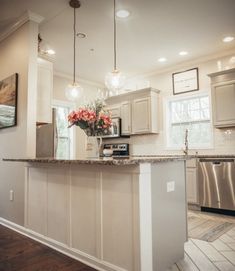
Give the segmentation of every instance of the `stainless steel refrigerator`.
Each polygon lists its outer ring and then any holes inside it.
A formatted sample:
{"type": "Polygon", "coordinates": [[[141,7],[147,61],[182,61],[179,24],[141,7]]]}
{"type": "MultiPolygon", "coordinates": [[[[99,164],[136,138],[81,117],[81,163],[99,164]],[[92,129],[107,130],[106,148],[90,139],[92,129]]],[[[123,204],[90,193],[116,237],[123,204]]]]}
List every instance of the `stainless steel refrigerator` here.
{"type": "Polygon", "coordinates": [[[55,158],[56,156],[57,149],[58,143],[58,137],[56,121],[56,109],[52,109],[52,122],[51,124],[47,124],[39,125],[36,127],[36,157],[39,158],[55,158]]]}

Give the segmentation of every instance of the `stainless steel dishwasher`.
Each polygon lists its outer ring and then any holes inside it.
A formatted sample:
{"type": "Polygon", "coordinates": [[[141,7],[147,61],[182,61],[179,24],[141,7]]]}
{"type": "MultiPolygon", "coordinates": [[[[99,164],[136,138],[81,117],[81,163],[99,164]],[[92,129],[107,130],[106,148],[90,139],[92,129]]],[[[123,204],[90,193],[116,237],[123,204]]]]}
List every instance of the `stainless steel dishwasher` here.
{"type": "Polygon", "coordinates": [[[214,208],[228,210],[235,210],[235,159],[228,159],[230,158],[223,159],[219,158],[219,159],[214,158],[212,159],[207,158],[205,159],[199,159],[198,168],[199,195],[199,201],[201,206],[204,207],[214,208]]]}

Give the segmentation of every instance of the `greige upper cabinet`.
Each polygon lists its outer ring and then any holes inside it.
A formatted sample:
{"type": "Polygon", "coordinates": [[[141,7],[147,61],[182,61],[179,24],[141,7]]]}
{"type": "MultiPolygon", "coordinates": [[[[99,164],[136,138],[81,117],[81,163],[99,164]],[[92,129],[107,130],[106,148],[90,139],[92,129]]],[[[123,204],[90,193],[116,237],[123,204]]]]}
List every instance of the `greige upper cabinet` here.
{"type": "Polygon", "coordinates": [[[134,91],[111,97],[106,100],[108,107],[111,111],[119,104],[120,110],[120,115],[122,123],[122,135],[147,134],[154,133],[158,133],[158,123],[159,115],[158,117],[159,90],[154,89],[150,88],[143,89],[134,91]]]}
{"type": "Polygon", "coordinates": [[[212,93],[212,98],[213,118],[214,126],[218,128],[232,127],[235,126],[235,69],[227,70],[215,73],[209,75],[211,79],[212,93]]]}
{"type": "Polygon", "coordinates": [[[38,58],[37,62],[38,64],[38,71],[37,92],[37,117],[36,119],[37,123],[52,123],[52,108],[51,104],[52,104],[53,82],[53,65],[51,62],[41,58],[38,58]]]}
{"type": "Polygon", "coordinates": [[[108,106],[108,110],[111,112],[111,116],[112,118],[116,118],[120,117],[120,105],[119,104],[115,104],[117,105],[108,106]]]}
{"type": "Polygon", "coordinates": [[[127,101],[121,103],[121,128],[122,135],[130,135],[132,132],[132,128],[131,111],[132,107],[131,102],[127,101]]]}

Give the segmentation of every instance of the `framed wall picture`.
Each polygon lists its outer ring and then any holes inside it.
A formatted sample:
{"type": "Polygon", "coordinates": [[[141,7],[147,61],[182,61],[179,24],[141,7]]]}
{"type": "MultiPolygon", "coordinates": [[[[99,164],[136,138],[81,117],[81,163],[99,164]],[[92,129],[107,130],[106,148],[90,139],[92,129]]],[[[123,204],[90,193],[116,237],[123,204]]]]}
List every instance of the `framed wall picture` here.
{"type": "Polygon", "coordinates": [[[172,75],[173,87],[173,93],[174,95],[188,92],[199,90],[199,83],[198,72],[198,68],[194,68],[185,71],[173,73],[172,75]]]}
{"type": "Polygon", "coordinates": [[[16,73],[0,81],[0,129],[16,126],[17,122],[17,99],[18,79],[18,74],[16,73]]]}

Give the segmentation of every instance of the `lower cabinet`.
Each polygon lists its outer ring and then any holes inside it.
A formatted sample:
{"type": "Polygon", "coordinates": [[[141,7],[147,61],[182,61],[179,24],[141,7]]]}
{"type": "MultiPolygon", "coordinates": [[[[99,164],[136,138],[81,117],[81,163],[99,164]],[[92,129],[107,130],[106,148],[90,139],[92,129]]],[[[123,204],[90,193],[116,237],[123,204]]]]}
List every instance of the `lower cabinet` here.
{"type": "Polygon", "coordinates": [[[187,202],[191,204],[199,204],[198,188],[197,173],[196,160],[194,159],[192,160],[188,160],[186,164],[186,182],[187,192],[187,202]]]}

